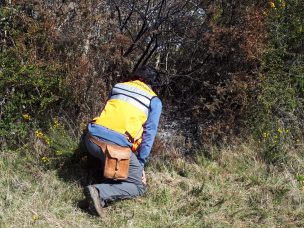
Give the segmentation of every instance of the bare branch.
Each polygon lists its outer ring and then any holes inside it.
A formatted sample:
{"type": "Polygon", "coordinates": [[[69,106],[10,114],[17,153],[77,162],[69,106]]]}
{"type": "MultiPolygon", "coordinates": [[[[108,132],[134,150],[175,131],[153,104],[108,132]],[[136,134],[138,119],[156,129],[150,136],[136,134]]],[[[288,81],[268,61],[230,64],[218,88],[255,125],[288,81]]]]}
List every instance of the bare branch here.
{"type": "Polygon", "coordinates": [[[149,59],[150,59],[152,55],[156,50],[158,47],[158,38],[156,34],[155,39],[155,44],[153,48],[147,56],[143,62],[143,64],[146,64],[149,59]]]}
{"type": "Polygon", "coordinates": [[[135,45],[136,45],[137,41],[141,40],[140,39],[143,35],[148,29],[147,25],[147,21],[145,20],[143,20],[143,23],[140,30],[137,35],[135,39],[134,40],[134,41],[123,55],[125,57],[129,55],[133,50],[135,45]]]}
{"type": "Polygon", "coordinates": [[[149,50],[151,46],[154,41],[154,37],[152,37],[152,38],[148,44],[145,50],[139,59],[134,67],[135,70],[140,64],[149,51],[149,50]]]}

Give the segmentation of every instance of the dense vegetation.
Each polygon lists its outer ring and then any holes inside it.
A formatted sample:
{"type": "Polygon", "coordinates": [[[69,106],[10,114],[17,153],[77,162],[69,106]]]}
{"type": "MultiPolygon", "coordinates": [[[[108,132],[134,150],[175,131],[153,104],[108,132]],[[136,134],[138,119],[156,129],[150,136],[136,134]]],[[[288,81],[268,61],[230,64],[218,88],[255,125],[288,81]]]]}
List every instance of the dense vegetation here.
{"type": "Polygon", "coordinates": [[[144,1],[124,0],[59,1],[23,0],[6,0],[0,2],[0,167],[1,176],[0,219],[6,227],[16,215],[20,221],[19,225],[75,225],[76,221],[68,221],[77,213],[80,226],[96,224],[70,205],[80,200],[80,186],[86,181],[82,162],[70,159],[75,152],[80,135],[87,122],[99,113],[107,98],[109,89],[116,83],[126,79],[130,73],[141,64],[149,64],[156,67],[162,74],[156,89],[165,105],[160,128],[164,132],[174,122],[174,134],[157,140],[154,149],[154,158],[148,166],[151,187],[146,198],[119,204],[116,209],[128,222],[117,221],[114,225],[141,226],[144,220],[137,212],[149,208],[150,226],[172,225],[175,219],[185,226],[214,226],[216,221],[223,226],[227,224],[241,226],[257,223],[267,225],[303,225],[303,203],[304,171],[303,162],[304,92],[304,3],[298,0],[244,1],[229,0],[225,1],[149,0],[144,1]],[[32,204],[37,190],[40,194],[36,203],[37,209],[29,210],[24,206],[17,210],[23,202],[11,200],[22,194],[27,205],[32,204]],[[49,209],[44,210],[43,202],[48,193],[52,195],[49,209]],[[58,189],[61,202],[56,200],[56,193],[48,190],[53,186],[58,189]],[[163,205],[163,210],[155,211],[158,205],[163,205]],[[80,174],[73,176],[68,173],[76,171],[80,174]],[[166,204],[175,204],[172,211],[166,204]],[[62,210],[67,210],[67,214],[60,215],[62,210]],[[239,190],[240,197],[233,199],[239,190]],[[131,209],[126,214],[124,207],[131,209]],[[153,189],[159,183],[158,190],[153,189]]]}

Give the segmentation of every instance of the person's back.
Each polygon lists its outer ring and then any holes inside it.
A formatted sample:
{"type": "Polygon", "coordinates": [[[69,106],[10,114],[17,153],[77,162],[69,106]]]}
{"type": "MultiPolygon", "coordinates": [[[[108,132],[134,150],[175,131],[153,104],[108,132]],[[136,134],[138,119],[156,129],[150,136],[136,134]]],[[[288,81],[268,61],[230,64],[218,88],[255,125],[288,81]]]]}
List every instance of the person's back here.
{"type": "Polygon", "coordinates": [[[130,148],[134,152],[138,152],[136,156],[133,152],[130,157],[130,165],[127,179],[122,181],[112,180],[107,180],[106,182],[95,185],[88,186],[85,191],[88,199],[93,201],[96,210],[101,216],[101,209],[106,202],[118,199],[130,198],[138,196],[143,194],[145,181],[144,165],[150,153],[154,141],[161,112],[162,106],[161,102],[151,87],[158,75],[157,71],[153,68],[149,66],[142,66],[133,73],[133,80],[126,82],[116,84],[113,88],[106,104],[100,115],[93,120],[88,126],[88,133],[85,137],[85,144],[90,154],[100,159],[103,165],[105,158],[104,149],[101,149],[100,143],[119,145],[122,148],[130,148]]]}
{"type": "Polygon", "coordinates": [[[157,95],[145,83],[138,80],[128,82],[116,84],[112,90],[110,97],[107,103],[100,116],[94,119],[95,123],[122,134],[126,134],[131,141],[140,140],[142,135],[143,129],[143,125],[147,120],[149,114],[149,110],[151,101],[157,95]]]}

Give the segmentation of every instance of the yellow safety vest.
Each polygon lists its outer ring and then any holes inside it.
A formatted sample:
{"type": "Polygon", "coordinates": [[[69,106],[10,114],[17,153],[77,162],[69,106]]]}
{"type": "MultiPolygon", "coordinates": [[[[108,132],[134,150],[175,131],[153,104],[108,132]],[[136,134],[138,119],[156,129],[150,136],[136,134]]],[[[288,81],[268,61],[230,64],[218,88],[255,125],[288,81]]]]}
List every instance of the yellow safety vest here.
{"type": "Polygon", "coordinates": [[[146,121],[147,120],[150,108],[150,104],[153,97],[158,96],[146,84],[138,80],[122,83],[116,84],[112,89],[110,97],[101,113],[99,117],[94,118],[95,123],[122,134],[125,134],[129,141],[133,143],[133,147],[132,150],[135,151],[138,147],[140,145],[143,131],[143,126],[146,121]]]}

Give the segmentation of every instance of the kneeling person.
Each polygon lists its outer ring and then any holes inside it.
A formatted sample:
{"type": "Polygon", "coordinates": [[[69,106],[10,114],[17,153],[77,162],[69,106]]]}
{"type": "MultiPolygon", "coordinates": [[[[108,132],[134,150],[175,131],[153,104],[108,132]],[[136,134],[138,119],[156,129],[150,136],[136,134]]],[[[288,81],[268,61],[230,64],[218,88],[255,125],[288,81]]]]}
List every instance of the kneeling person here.
{"type": "MultiPolygon", "coordinates": [[[[86,146],[90,154],[99,159],[104,167],[106,156],[106,149],[110,153],[110,147],[115,148],[113,154],[119,152],[128,154],[128,149],[133,151],[128,155],[129,161],[128,175],[122,179],[114,177],[99,184],[87,186],[85,190],[87,199],[93,201],[95,209],[100,216],[102,215],[102,208],[106,202],[122,199],[137,197],[144,193],[146,178],[145,179],[144,165],[150,153],[156,134],[161,113],[162,105],[160,100],[152,89],[153,84],[158,76],[158,72],[153,68],[149,66],[140,66],[133,74],[132,80],[122,83],[116,84],[111,91],[109,98],[99,117],[96,117],[88,126],[88,132],[84,138],[86,146]]],[[[118,162],[117,166],[119,170],[118,162]]]]}

